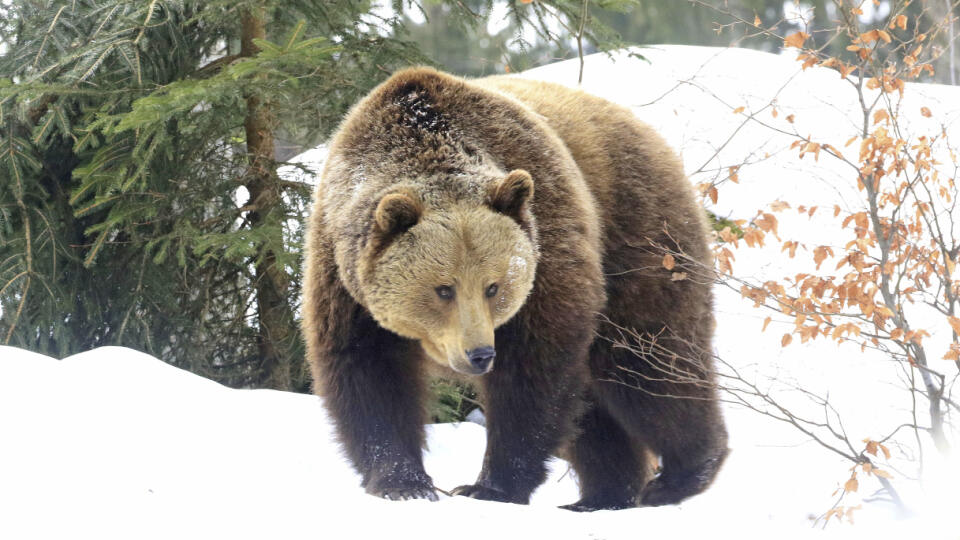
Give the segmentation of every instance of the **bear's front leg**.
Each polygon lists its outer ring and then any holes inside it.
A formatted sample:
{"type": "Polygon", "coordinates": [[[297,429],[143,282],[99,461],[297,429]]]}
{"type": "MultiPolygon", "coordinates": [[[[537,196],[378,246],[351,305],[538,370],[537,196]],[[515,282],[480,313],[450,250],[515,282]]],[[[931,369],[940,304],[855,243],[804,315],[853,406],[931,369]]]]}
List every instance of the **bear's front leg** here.
{"type": "Polygon", "coordinates": [[[321,360],[319,383],[327,407],[335,421],[339,436],[351,461],[363,478],[362,485],[368,493],[393,500],[416,499],[438,500],[431,478],[425,472],[422,461],[422,449],[424,441],[424,410],[421,402],[424,386],[419,346],[382,329],[364,313],[356,313],[353,318],[348,340],[339,348],[328,350],[321,360]]]}
{"type": "Polygon", "coordinates": [[[573,435],[575,419],[580,410],[582,388],[584,379],[584,360],[576,354],[586,346],[575,347],[566,352],[546,345],[525,347],[520,340],[507,344],[498,331],[497,342],[497,356],[494,369],[481,380],[487,427],[487,447],[481,472],[475,484],[457,487],[450,493],[485,500],[527,504],[532,493],[546,478],[546,460],[573,435]]]}

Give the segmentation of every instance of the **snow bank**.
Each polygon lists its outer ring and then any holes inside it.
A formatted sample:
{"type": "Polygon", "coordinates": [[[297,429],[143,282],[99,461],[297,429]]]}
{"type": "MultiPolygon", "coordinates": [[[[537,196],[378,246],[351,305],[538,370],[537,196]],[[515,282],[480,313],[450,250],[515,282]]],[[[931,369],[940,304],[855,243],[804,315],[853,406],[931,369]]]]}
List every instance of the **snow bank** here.
{"type": "MultiPolygon", "coordinates": [[[[755,428],[749,418],[733,415],[731,425],[756,435],[749,441],[742,437],[713,491],[678,507],[576,514],[554,508],[576,499],[576,486],[563,461],[553,463],[551,476],[528,507],[445,497],[438,503],[415,501],[396,503],[367,496],[333,440],[330,424],[318,397],[263,390],[233,390],[168,365],[143,353],[116,347],[102,348],[59,361],[5,346],[0,351],[0,501],[0,538],[136,538],[277,537],[438,538],[452,536],[471,538],[633,538],[640,534],[705,535],[720,527],[763,534],[805,531],[809,512],[819,508],[818,489],[799,465],[810,451],[803,446],[775,447],[789,440],[755,428]]],[[[426,466],[438,485],[448,489],[476,478],[485,445],[483,428],[469,423],[430,426],[426,466]]]]}
{"type": "MultiPolygon", "coordinates": [[[[0,348],[0,538],[264,538],[634,538],[646,536],[836,537],[955,536],[950,507],[957,479],[940,466],[940,483],[926,483],[927,495],[912,492],[912,515],[900,516],[887,504],[873,501],[857,514],[858,525],[832,523],[824,533],[812,528],[813,519],[832,506],[832,493],[850,466],[793,430],[747,410],[726,409],[733,453],[710,491],[676,507],[576,514],[554,508],[577,499],[575,480],[563,461],[553,462],[551,476],[527,507],[443,496],[440,502],[390,502],[364,495],[357,477],[341,455],[319,397],[262,390],[232,390],[129,349],[109,347],[58,360],[10,348],[0,348]]],[[[741,185],[723,189],[717,210],[720,214],[749,212],[778,197],[814,204],[827,193],[831,198],[846,189],[838,171],[783,151],[789,140],[746,125],[724,146],[737,124],[733,109],[759,110],[779,93],[779,117],[764,120],[776,123],[793,113],[800,131],[838,137],[837,148],[848,138],[851,106],[835,73],[816,69],[800,73],[798,64],[789,58],[746,50],[664,46],[640,51],[651,61],[596,55],[587,58],[584,89],[629,106],[682,151],[688,171],[706,177],[755,154],[759,163],[741,170],[741,185]]],[[[856,351],[827,344],[781,349],[778,332],[759,334],[761,315],[736,295],[720,292],[717,351],[751,373],[784,373],[803,385],[836,392],[838,408],[867,437],[875,419],[904,412],[883,407],[896,379],[893,370],[856,351]]],[[[429,426],[426,469],[445,490],[474,481],[485,445],[483,428],[471,423],[429,426]]],[[[960,89],[925,85],[915,95],[951,126],[960,115],[960,89]]],[[[737,262],[758,275],[789,270],[790,265],[775,253],[758,252],[755,259],[737,262]]],[[[575,84],[578,64],[569,60],[522,75],[575,84]]],[[[317,149],[292,160],[318,174],[326,152],[317,149]]],[[[288,170],[300,180],[314,180],[298,169],[288,170]]]]}

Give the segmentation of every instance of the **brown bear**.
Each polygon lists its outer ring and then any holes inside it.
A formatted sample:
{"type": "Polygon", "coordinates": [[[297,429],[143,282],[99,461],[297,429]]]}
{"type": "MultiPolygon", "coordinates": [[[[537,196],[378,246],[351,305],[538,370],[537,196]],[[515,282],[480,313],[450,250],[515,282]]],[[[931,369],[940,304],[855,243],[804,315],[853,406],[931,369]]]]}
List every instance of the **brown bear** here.
{"type": "Polygon", "coordinates": [[[307,231],[303,313],[303,332],[316,389],[333,418],[346,453],[361,475],[367,492],[390,499],[438,498],[423,465],[425,383],[434,368],[469,378],[478,386],[487,420],[487,448],[477,483],[456,488],[452,493],[487,500],[527,503],[533,490],[545,480],[545,462],[552,453],[567,456],[577,473],[582,499],[566,508],[592,510],[676,503],[707,488],[727,454],[727,437],[716,396],[710,349],[713,329],[711,284],[705,280],[677,279],[675,274],[710,263],[704,214],[675,154],[657,134],[626,109],[587,94],[557,85],[506,77],[463,80],[425,67],[397,72],[351,109],[333,138],[307,231]],[[672,272],[664,267],[664,250],[682,254],[672,272]],[[648,346],[618,347],[629,336],[643,336],[648,346]],[[658,456],[663,467],[656,477],[650,456],[658,456]]]}

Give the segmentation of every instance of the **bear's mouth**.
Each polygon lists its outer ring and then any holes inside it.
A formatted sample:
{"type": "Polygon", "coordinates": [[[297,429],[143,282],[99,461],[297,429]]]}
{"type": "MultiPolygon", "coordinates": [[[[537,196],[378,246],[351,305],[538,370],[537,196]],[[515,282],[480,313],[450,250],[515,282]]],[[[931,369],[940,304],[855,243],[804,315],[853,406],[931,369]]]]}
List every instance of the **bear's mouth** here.
{"type": "Polygon", "coordinates": [[[478,368],[466,362],[459,364],[450,361],[449,365],[453,370],[466,375],[482,375],[491,372],[494,364],[490,363],[486,368],[478,368]]]}

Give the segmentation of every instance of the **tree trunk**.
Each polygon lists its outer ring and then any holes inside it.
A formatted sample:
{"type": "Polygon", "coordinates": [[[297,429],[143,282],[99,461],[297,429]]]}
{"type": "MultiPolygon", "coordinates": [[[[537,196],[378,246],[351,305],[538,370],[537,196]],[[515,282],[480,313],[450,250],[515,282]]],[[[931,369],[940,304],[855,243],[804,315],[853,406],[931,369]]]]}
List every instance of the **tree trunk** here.
{"type": "MultiPolygon", "coordinates": [[[[291,279],[285,269],[276,265],[276,253],[268,246],[255,263],[255,285],[259,331],[258,341],[261,364],[258,379],[264,387],[291,391],[296,385],[296,365],[301,361],[296,355],[298,339],[293,313],[287,296],[291,279]]],[[[245,178],[245,185],[256,210],[250,213],[248,219],[251,228],[263,227],[271,217],[277,221],[276,237],[269,245],[282,246],[282,232],[279,226],[283,213],[283,206],[274,159],[273,123],[269,103],[253,93],[246,97],[246,115],[244,123],[247,151],[252,165],[245,178]]],[[[244,12],[242,16],[241,57],[255,56],[259,50],[252,39],[265,38],[265,11],[261,6],[244,12]]]]}

